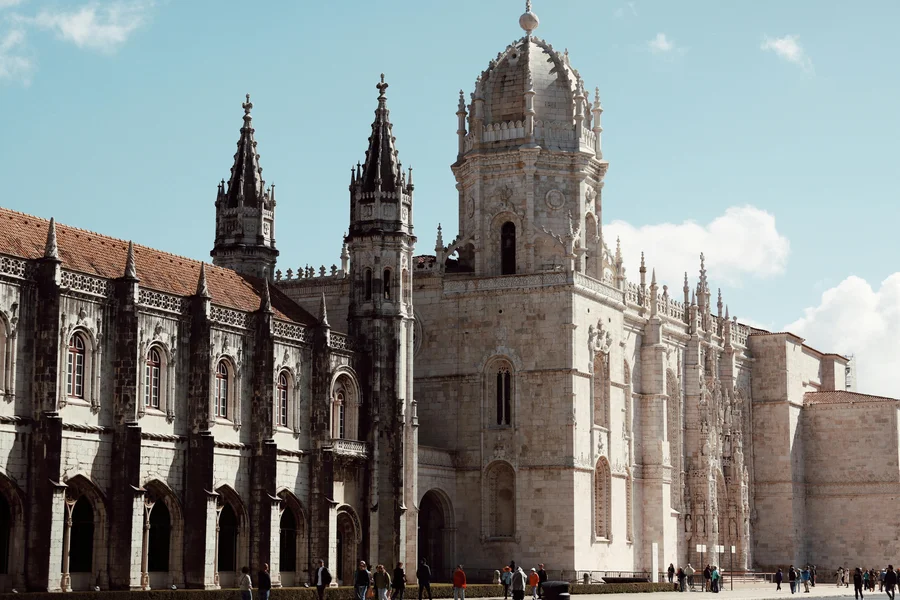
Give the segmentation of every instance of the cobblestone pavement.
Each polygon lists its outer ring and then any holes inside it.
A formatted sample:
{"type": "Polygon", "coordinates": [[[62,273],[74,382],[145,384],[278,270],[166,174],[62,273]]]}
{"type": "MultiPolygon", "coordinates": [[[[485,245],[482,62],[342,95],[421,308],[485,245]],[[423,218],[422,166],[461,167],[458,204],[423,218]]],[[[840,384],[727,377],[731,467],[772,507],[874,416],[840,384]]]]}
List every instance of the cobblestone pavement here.
{"type": "MultiPolygon", "coordinates": [[[[701,598],[708,600],[723,600],[730,598],[741,600],[785,600],[789,598],[796,600],[804,600],[804,598],[821,598],[846,600],[854,597],[853,587],[838,587],[834,584],[826,584],[822,583],[810,588],[809,594],[801,591],[792,596],[788,582],[782,583],[782,591],[775,591],[775,584],[741,583],[735,583],[733,592],[726,581],[725,590],[716,595],[710,592],[699,592],[679,594],[668,592],[633,594],[572,595],[572,600],[694,600],[701,598]]],[[[865,597],[874,600],[883,600],[888,598],[886,592],[865,592],[865,597]]]]}

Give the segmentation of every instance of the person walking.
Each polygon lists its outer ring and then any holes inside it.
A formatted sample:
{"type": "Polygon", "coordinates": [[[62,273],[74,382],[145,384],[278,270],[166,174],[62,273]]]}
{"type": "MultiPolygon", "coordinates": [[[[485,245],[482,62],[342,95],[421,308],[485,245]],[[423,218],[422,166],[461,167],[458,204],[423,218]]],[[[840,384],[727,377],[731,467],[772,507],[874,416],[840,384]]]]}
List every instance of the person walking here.
{"type": "Polygon", "coordinates": [[[398,562],[393,573],[392,582],[393,592],[391,596],[391,600],[403,600],[407,581],[404,567],[402,562],[398,562]]]}
{"type": "Polygon", "coordinates": [[[373,580],[376,596],[376,600],[388,600],[391,587],[391,579],[383,564],[377,565],[373,576],[373,580]]]}
{"type": "Polygon", "coordinates": [[[515,600],[524,600],[524,597],[526,585],[526,577],[524,572],[520,566],[513,572],[511,581],[512,599],[515,600]]]}
{"type": "Polygon", "coordinates": [[[711,591],[711,569],[709,565],[706,565],[703,572],[704,582],[704,591],[711,591]]]}
{"type": "Polygon", "coordinates": [[[459,564],[453,574],[452,580],[453,586],[453,596],[454,600],[465,600],[466,580],[466,576],[462,565],[459,564]]]}
{"type": "Polygon", "coordinates": [[[882,569],[880,570],[879,579],[879,592],[883,592],[884,590],[884,582],[886,571],[886,569],[882,569]]]}
{"type": "Polygon", "coordinates": [[[859,600],[863,597],[863,586],[865,579],[864,575],[867,575],[867,573],[863,574],[858,566],[854,572],[853,576],[854,590],[856,599],[859,600]]]}
{"type": "Polygon", "coordinates": [[[359,561],[358,568],[354,573],[354,578],[355,600],[367,600],[367,593],[370,586],[371,574],[367,569],[366,561],[359,561]]]}
{"type": "Polygon", "coordinates": [[[817,566],[813,565],[810,568],[810,582],[812,587],[815,587],[816,581],[816,567],[817,566]]]}
{"type": "Polygon", "coordinates": [[[686,577],[683,568],[679,567],[676,572],[676,576],[678,587],[680,592],[685,592],[685,581],[686,577]]]}
{"type": "Polygon", "coordinates": [[[252,600],[252,580],[251,580],[249,567],[245,566],[241,570],[242,574],[239,581],[239,585],[241,600],[252,600]]]}
{"type": "Polygon", "coordinates": [[[537,574],[538,572],[539,581],[538,594],[539,598],[543,598],[543,584],[548,580],[548,576],[543,563],[539,564],[537,574]]]}
{"type": "Polygon", "coordinates": [[[432,600],[431,583],[431,571],[424,557],[420,559],[420,564],[416,572],[416,576],[419,584],[418,596],[418,600],[423,600],[423,590],[427,592],[428,600],[432,600]]]}
{"type": "Polygon", "coordinates": [[[315,583],[318,596],[318,600],[324,600],[324,590],[332,583],[332,577],[323,560],[319,558],[315,578],[315,583]]]}
{"type": "Polygon", "coordinates": [[[674,566],[671,562],[667,570],[668,580],[669,583],[672,583],[675,572],[675,570],[674,566]]]}
{"type": "Polygon", "coordinates": [[[795,569],[793,565],[790,565],[788,573],[789,583],[792,595],[796,592],[797,578],[797,574],[795,569]]]}
{"type": "Polygon", "coordinates": [[[537,573],[535,568],[532,568],[530,573],[528,577],[528,585],[530,585],[532,589],[533,600],[537,600],[538,589],[539,583],[539,577],[537,573]]]}
{"type": "Polygon", "coordinates": [[[272,585],[271,584],[271,578],[269,572],[269,565],[264,563],[263,569],[258,572],[258,584],[257,588],[259,593],[259,600],[269,600],[272,585]]]}
{"type": "Polygon", "coordinates": [[[689,562],[685,569],[685,574],[687,578],[689,588],[691,592],[695,591],[694,584],[694,580],[695,570],[689,562]]]}
{"type": "Polygon", "coordinates": [[[718,593],[719,591],[720,574],[718,570],[717,566],[713,566],[711,572],[711,581],[712,589],[713,593],[718,593]]]}
{"type": "Polygon", "coordinates": [[[840,567],[839,568],[836,572],[837,587],[839,587],[843,585],[844,574],[843,573],[843,569],[844,568],[840,567]]]}
{"type": "Polygon", "coordinates": [[[801,579],[803,583],[805,589],[804,590],[806,594],[810,592],[809,586],[810,576],[809,566],[806,566],[801,573],[801,579]]]}
{"type": "Polygon", "coordinates": [[[891,600],[894,600],[894,589],[897,583],[897,574],[894,570],[893,565],[889,564],[885,576],[884,585],[886,593],[891,600]]]}
{"type": "Polygon", "coordinates": [[[781,568],[779,568],[776,573],[775,576],[776,587],[776,591],[780,591],[781,589],[781,584],[783,581],[783,572],[781,568]]]}
{"type": "Polygon", "coordinates": [[[501,582],[503,586],[504,590],[504,600],[508,599],[510,585],[512,580],[512,572],[509,566],[505,566],[501,575],[501,582]]]}

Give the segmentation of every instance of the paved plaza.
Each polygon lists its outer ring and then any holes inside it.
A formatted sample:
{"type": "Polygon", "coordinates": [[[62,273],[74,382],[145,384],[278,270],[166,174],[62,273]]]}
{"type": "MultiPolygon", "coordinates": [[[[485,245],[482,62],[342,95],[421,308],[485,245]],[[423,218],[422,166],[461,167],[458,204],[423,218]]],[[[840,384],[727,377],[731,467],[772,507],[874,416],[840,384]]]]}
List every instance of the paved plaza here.
{"type": "MultiPolygon", "coordinates": [[[[716,595],[711,592],[686,592],[685,597],[694,594],[711,599],[729,598],[741,600],[759,600],[784,599],[792,596],[788,582],[783,583],[781,591],[775,591],[775,584],[751,583],[735,582],[733,591],[728,590],[729,586],[726,580],[725,590],[716,595]]],[[[834,583],[826,584],[822,583],[810,588],[810,593],[798,592],[794,597],[817,598],[852,598],[854,594],[853,587],[837,587],[834,583]]],[[[674,600],[673,592],[656,592],[644,594],[611,594],[573,595],[577,600],[600,600],[631,599],[640,598],[640,600],[674,600]]],[[[887,598],[886,592],[876,592],[866,593],[865,597],[878,598],[887,598]]]]}

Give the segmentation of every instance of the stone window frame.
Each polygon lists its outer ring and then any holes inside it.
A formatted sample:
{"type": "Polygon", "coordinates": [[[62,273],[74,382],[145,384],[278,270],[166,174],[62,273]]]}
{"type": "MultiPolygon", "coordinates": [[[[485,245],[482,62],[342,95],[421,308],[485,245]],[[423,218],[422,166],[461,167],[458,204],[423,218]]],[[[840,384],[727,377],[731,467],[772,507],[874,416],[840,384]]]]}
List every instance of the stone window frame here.
{"type": "Polygon", "coordinates": [[[139,419],[146,415],[163,416],[171,423],[174,418],[175,383],[176,385],[174,355],[164,343],[158,341],[154,341],[147,346],[143,354],[144,362],[138,374],[139,378],[140,401],[138,403],[139,419]],[[159,393],[159,407],[154,407],[146,404],[148,386],[152,382],[148,381],[149,357],[153,351],[158,353],[160,358],[159,393]]]}
{"type": "Polygon", "coordinates": [[[517,472],[514,466],[507,460],[499,459],[491,462],[484,468],[482,480],[482,496],[483,500],[482,513],[482,522],[483,538],[488,541],[520,541],[518,526],[519,522],[517,512],[519,504],[518,499],[518,489],[517,472]],[[497,506],[496,489],[498,471],[507,469],[512,473],[513,496],[512,501],[512,516],[513,522],[511,534],[501,534],[495,529],[497,520],[496,515],[497,506]]]}
{"type": "Polygon", "coordinates": [[[526,266],[526,252],[523,220],[520,216],[508,209],[503,209],[492,217],[490,223],[488,241],[485,247],[488,249],[483,269],[490,275],[502,276],[501,246],[502,242],[501,230],[505,223],[510,222],[515,226],[515,250],[516,274],[524,273],[526,266]]]}
{"type": "Polygon", "coordinates": [[[299,433],[300,429],[300,422],[297,412],[299,400],[299,379],[293,369],[285,366],[277,369],[274,378],[273,421],[276,431],[299,433]],[[286,421],[282,422],[282,400],[286,401],[286,421]],[[282,377],[286,378],[285,386],[281,384],[282,377]]]}
{"type": "Polygon", "coordinates": [[[241,426],[241,404],[240,400],[241,378],[240,368],[234,358],[228,354],[221,354],[214,360],[210,374],[210,382],[209,409],[212,423],[220,422],[233,425],[236,429],[241,426]],[[219,369],[223,363],[227,370],[226,409],[226,416],[219,416],[216,403],[218,393],[219,369]]]}
{"type": "Polygon", "coordinates": [[[12,401],[15,397],[16,375],[16,329],[13,321],[2,311],[0,311],[0,397],[4,398],[8,401],[12,401]]]}
{"type": "Polygon", "coordinates": [[[100,381],[101,345],[91,329],[82,325],[63,331],[59,351],[59,364],[65,366],[59,369],[58,378],[58,404],[61,409],[69,404],[79,406],[89,406],[94,413],[99,412],[100,405],[99,401],[100,381]],[[83,386],[83,393],[81,397],[70,395],[68,390],[69,382],[68,363],[70,343],[78,335],[84,344],[83,386]]]}
{"type": "Polygon", "coordinates": [[[506,429],[515,428],[516,424],[517,404],[517,372],[513,362],[510,358],[504,355],[498,355],[491,358],[486,364],[483,375],[483,395],[484,417],[487,429],[506,429]],[[498,377],[505,371],[509,376],[509,383],[508,398],[506,394],[501,395],[498,389],[498,377]],[[505,417],[502,423],[497,423],[498,410],[505,417]],[[506,406],[498,405],[502,401],[508,405],[509,410],[507,415],[506,406]]]}
{"type": "Polygon", "coordinates": [[[345,367],[335,373],[331,381],[329,397],[330,409],[330,430],[332,439],[359,440],[359,425],[362,407],[362,400],[358,381],[354,373],[345,367]],[[339,416],[338,411],[341,404],[344,409],[344,437],[339,437],[339,416]],[[343,400],[339,406],[338,399],[338,394],[343,394],[343,400]]]}
{"type": "Polygon", "coordinates": [[[363,279],[364,287],[363,299],[366,301],[371,301],[373,297],[372,269],[367,267],[364,271],[363,279]]]}
{"type": "Polygon", "coordinates": [[[86,392],[88,387],[85,376],[88,357],[88,344],[85,343],[84,336],[79,332],[75,332],[70,336],[68,345],[66,351],[66,396],[70,399],[84,400],[86,396],[86,392]]]}
{"type": "Polygon", "coordinates": [[[393,301],[395,296],[392,289],[394,277],[393,276],[393,269],[390,267],[384,267],[382,275],[382,296],[384,300],[393,301]]]}
{"type": "Polygon", "coordinates": [[[612,529],[611,508],[612,495],[611,491],[612,483],[611,469],[609,461],[604,455],[597,460],[593,474],[593,531],[595,542],[609,543],[613,540],[612,529]]]}

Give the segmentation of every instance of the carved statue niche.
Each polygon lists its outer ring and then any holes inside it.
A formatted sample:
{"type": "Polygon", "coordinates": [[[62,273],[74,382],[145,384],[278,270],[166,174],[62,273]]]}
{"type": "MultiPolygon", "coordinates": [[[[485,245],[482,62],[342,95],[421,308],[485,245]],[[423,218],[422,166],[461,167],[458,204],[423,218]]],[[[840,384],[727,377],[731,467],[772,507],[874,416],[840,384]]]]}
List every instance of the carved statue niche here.
{"type": "Polygon", "coordinates": [[[596,328],[592,324],[588,330],[588,341],[589,351],[592,359],[596,353],[608,354],[612,344],[611,332],[604,330],[602,319],[598,321],[596,328]]]}

